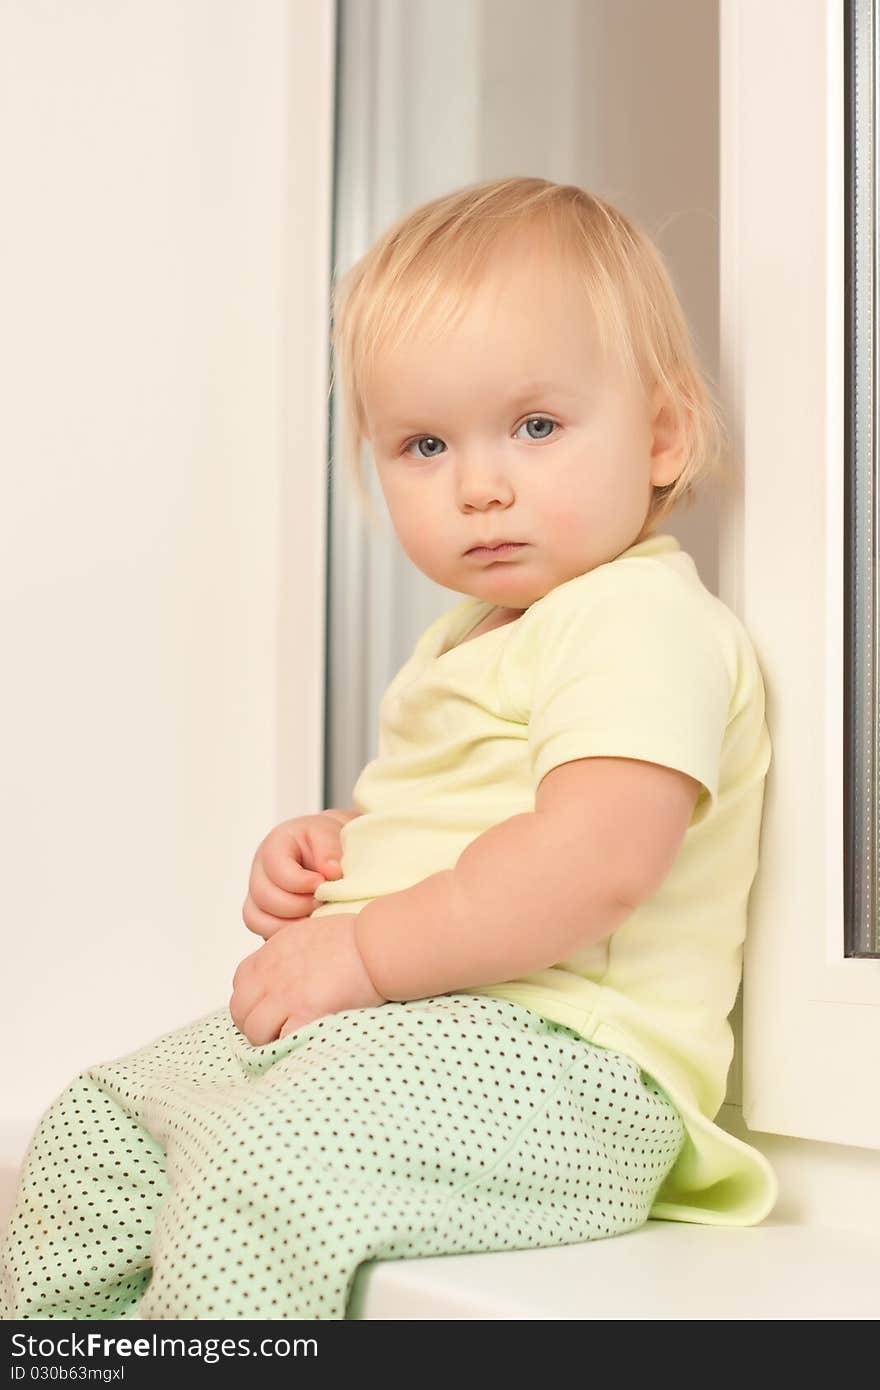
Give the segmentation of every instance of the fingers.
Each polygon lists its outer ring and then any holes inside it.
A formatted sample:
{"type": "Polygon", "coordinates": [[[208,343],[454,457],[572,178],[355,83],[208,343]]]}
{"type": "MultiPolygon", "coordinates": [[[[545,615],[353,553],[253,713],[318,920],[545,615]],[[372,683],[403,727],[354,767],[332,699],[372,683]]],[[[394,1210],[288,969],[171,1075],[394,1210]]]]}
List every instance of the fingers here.
{"type": "Polygon", "coordinates": [[[279,839],[272,843],[266,842],[254,858],[254,871],[260,870],[259,885],[268,883],[288,894],[312,893],[325,876],[312,863],[304,864],[300,862],[300,851],[279,839]]]}
{"type": "Polygon", "coordinates": [[[279,1025],[287,1019],[286,1010],[269,1000],[263,999],[247,1013],[242,1022],[236,1024],[253,1046],[262,1046],[278,1038],[279,1025]]]}
{"type": "MultiPolygon", "coordinates": [[[[242,918],[248,931],[254,931],[265,941],[291,922],[291,917],[276,917],[258,907],[248,893],[242,906],[242,918]]],[[[311,903],[311,909],[298,914],[306,918],[314,907],[314,898],[305,899],[311,903]]]]}
{"type": "Polygon", "coordinates": [[[302,871],[317,871],[325,877],[333,877],[332,863],[340,864],[342,856],[342,826],[333,818],[318,815],[310,818],[282,834],[279,842],[268,846],[264,861],[268,876],[281,886],[290,887],[297,891],[297,884],[289,885],[284,879],[276,877],[276,866],[283,873],[290,870],[291,863],[302,871]]]}
{"type": "Polygon", "coordinates": [[[315,893],[320,883],[341,877],[341,826],[332,818],[315,817],[308,828],[299,825],[292,831],[285,825],[276,828],[264,841],[253,860],[247,896],[242,909],[243,920],[248,929],[268,940],[287,921],[309,917],[317,905],[315,893]]]}
{"type": "Polygon", "coordinates": [[[303,888],[295,892],[287,891],[270,880],[261,861],[257,859],[253,864],[249,885],[249,895],[256,908],[275,917],[289,919],[308,915],[315,906],[314,890],[325,880],[319,873],[300,871],[303,888]]]}

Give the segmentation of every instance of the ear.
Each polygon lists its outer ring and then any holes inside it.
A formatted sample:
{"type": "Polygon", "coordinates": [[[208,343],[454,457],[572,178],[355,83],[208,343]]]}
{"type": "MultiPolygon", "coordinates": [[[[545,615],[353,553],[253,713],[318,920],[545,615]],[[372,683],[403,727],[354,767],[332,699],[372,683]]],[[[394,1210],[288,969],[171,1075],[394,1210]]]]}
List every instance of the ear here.
{"type": "Polygon", "coordinates": [[[654,388],[651,399],[651,431],[653,439],[651,453],[651,480],[654,486],[663,486],[673,483],[679,476],[683,468],[686,446],[685,421],[681,412],[676,409],[666,396],[661,386],[657,384],[654,388]]]}

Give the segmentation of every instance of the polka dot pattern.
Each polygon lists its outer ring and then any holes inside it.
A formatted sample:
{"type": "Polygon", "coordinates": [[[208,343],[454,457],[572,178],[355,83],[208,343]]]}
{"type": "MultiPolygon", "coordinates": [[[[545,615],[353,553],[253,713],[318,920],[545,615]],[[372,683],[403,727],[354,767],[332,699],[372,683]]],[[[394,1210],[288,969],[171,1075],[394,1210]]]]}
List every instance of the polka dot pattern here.
{"type": "Polygon", "coordinates": [[[43,1115],[25,1157],[13,1214],[0,1251],[0,1309],[8,1319],[344,1319],[358,1268],[369,1261],[559,1245],[611,1236],[641,1227],[686,1138],[682,1119],[659,1085],[628,1056],[597,1046],[518,1003],[486,996],[452,994],[327,1015],[268,1045],[251,1046],[223,1008],[116,1061],[90,1067],[70,1084],[43,1115]]]}

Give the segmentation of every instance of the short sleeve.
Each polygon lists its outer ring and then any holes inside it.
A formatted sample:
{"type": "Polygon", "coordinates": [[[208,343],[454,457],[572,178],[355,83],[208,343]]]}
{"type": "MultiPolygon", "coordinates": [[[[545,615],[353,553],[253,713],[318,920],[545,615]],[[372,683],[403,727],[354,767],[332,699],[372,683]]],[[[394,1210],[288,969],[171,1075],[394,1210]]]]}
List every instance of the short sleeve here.
{"type": "Polygon", "coordinates": [[[717,799],[722,745],[728,721],[734,675],[729,669],[723,639],[706,607],[705,597],[674,572],[662,569],[655,563],[628,561],[579,578],[548,594],[534,637],[535,674],[528,728],[529,757],[534,790],[549,770],[567,761],[592,756],[612,756],[645,760],[678,769],[701,781],[711,799],[694,818],[701,819],[713,809],[717,799]]]}

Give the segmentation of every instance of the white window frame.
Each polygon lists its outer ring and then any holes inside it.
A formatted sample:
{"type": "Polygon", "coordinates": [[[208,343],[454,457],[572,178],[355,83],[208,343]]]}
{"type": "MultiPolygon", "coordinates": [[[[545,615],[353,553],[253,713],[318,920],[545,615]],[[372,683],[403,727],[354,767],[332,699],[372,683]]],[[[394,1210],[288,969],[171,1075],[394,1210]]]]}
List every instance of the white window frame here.
{"type": "Polygon", "coordinates": [[[721,388],[731,426],[740,484],[720,524],[719,595],[739,614],[751,634],[764,672],[773,755],[767,782],[758,874],[751,896],[744,965],[742,1061],[743,1117],[752,1130],[880,1149],[880,1105],[876,1100],[876,1070],[880,1047],[880,961],[844,957],[843,781],[844,565],[844,32],[841,0],[720,0],[721,213],[721,388]]]}

